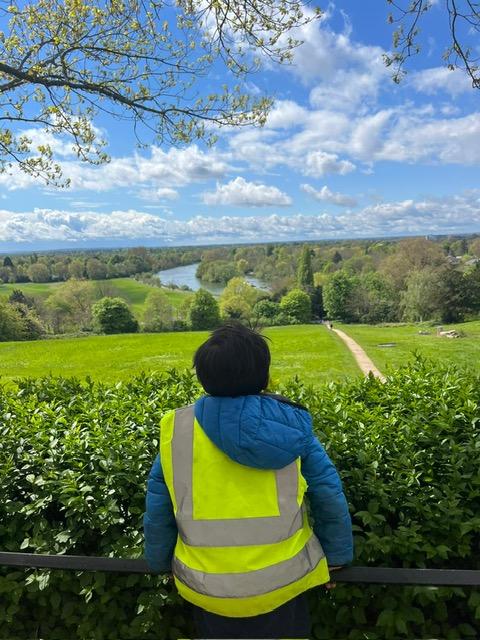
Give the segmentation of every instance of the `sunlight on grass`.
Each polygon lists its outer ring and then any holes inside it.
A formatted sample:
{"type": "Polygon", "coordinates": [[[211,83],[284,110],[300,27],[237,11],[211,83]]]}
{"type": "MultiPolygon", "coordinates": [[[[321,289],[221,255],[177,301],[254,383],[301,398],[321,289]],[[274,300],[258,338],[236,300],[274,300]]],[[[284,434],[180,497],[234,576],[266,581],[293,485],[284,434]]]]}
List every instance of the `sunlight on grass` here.
{"type": "Polygon", "coordinates": [[[384,373],[393,368],[397,368],[413,358],[415,351],[434,360],[473,368],[480,372],[480,321],[449,325],[446,329],[455,329],[465,337],[452,339],[436,336],[436,327],[426,323],[420,324],[381,326],[357,325],[336,325],[360,344],[367,354],[384,373]],[[390,344],[395,346],[379,346],[390,344]],[[427,334],[423,336],[420,331],[427,334]]]}
{"type": "MultiPolygon", "coordinates": [[[[141,371],[160,371],[175,367],[180,368],[191,367],[193,352],[209,336],[208,332],[181,332],[183,333],[135,334],[21,342],[0,343],[0,373],[2,381],[24,376],[37,377],[48,374],[87,377],[109,381],[127,378],[141,371]]],[[[273,382],[283,381],[297,375],[311,385],[361,374],[351,355],[336,335],[317,325],[302,325],[267,329],[265,333],[271,340],[272,363],[271,376],[273,382]]]]}

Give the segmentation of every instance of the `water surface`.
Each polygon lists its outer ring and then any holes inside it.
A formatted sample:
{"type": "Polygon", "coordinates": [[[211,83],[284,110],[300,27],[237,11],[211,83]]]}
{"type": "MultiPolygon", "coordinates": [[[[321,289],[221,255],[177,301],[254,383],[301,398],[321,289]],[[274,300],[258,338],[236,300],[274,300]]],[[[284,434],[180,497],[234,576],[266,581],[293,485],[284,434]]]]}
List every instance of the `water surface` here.
{"type": "MultiPolygon", "coordinates": [[[[224,289],[225,285],[217,283],[206,282],[199,279],[195,275],[199,262],[192,264],[173,268],[160,271],[156,274],[164,285],[175,284],[178,286],[186,285],[195,292],[202,287],[215,295],[220,295],[224,289]]],[[[256,287],[260,289],[268,290],[269,288],[267,284],[256,278],[251,276],[244,276],[245,280],[256,287]]]]}

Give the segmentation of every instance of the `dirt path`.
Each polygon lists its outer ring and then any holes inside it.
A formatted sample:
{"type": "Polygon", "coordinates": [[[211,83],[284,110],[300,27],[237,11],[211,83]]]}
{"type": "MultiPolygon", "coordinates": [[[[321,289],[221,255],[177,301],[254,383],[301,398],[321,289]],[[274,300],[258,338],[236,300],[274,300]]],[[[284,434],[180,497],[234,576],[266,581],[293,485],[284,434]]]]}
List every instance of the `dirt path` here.
{"type": "Polygon", "coordinates": [[[367,376],[371,371],[374,376],[378,378],[383,382],[386,380],[385,376],[380,372],[358,343],[348,336],[347,334],[340,330],[333,328],[332,330],[343,340],[353,355],[362,372],[367,376]]]}

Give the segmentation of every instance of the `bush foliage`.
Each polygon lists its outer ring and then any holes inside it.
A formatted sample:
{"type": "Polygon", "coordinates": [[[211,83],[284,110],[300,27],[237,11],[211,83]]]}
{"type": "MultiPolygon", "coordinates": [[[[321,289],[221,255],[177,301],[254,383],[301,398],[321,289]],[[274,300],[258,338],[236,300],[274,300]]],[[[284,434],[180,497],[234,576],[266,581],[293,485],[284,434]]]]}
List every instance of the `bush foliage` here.
{"type": "Polygon", "coordinates": [[[107,334],[124,333],[138,332],[138,323],[131,311],[128,305],[122,298],[114,297],[103,297],[92,306],[92,314],[95,321],[101,331],[107,334]]]}
{"type": "MultiPolygon", "coordinates": [[[[372,378],[310,389],[297,380],[277,390],[309,407],[315,427],[341,474],[354,522],[357,565],[479,569],[480,493],[478,458],[480,447],[480,379],[472,373],[433,365],[419,360],[391,375],[385,385],[372,378]]],[[[10,551],[138,557],[143,553],[141,524],[146,478],[158,448],[158,424],[164,411],[192,402],[201,392],[191,373],[172,373],[144,376],[113,385],[68,379],[19,380],[17,387],[3,388],[0,393],[0,549],[10,551]]],[[[0,569],[0,638],[86,639],[171,639],[191,636],[190,615],[164,577],[75,572],[0,569]]],[[[480,630],[480,591],[475,589],[338,585],[331,593],[321,588],[311,591],[314,638],[381,639],[388,638],[475,638],[480,630]]]]}

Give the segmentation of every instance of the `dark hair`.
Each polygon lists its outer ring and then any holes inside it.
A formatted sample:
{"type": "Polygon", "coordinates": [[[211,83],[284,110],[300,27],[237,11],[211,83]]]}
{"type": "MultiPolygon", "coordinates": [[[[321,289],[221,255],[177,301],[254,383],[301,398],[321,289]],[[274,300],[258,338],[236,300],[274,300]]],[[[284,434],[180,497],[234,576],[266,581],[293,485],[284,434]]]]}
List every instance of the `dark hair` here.
{"type": "Polygon", "coordinates": [[[267,387],[269,378],[270,352],[265,337],[239,323],[229,322],[213,331],[207,341],[198,348],[193,359],[193,363],[198,379],[207,393],[214,396],[234,396],[258,394],[267,387]]]}

